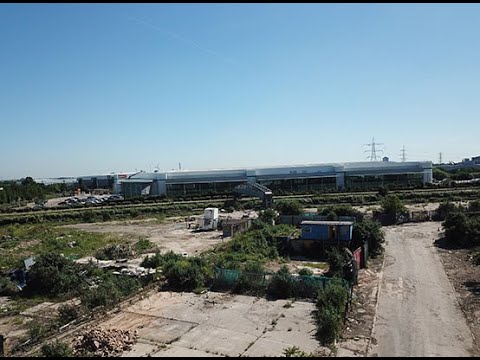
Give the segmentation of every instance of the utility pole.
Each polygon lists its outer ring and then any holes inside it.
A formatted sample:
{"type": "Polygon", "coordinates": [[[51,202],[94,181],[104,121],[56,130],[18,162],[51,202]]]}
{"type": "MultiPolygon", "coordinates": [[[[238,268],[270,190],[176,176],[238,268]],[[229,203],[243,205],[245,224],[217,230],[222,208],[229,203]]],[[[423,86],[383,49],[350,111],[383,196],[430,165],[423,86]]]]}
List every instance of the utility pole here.
{"type": "Polygon", "coordinates": [[[440,152],[439,155],[439,164],[440,164],[444,163],[442,161],[442,152],[440,152]]]}
{"type": "Polygon", "coordinates": [[[380,150],[375,147],[378,145],[385,145],[382,143],[376,143],[374,140],[374,138],[372,138],[372,142],[368,144],[364,144],[364,146],[369,146],[370,148],[370,150],[365,150],[364,153],[369,152],[370,152],[370,155],[365,158],[370,159],[370,161],[377,161],[377,152],[381,152],[383,155],[383,150],[380,150]]]}
{"type": "Polygon", "coordinates": [[[403,144],[403,147],[401,151],[401,154],[402,162],[405,162],[406,159],[405,154],[405,147],[403,144]]]}

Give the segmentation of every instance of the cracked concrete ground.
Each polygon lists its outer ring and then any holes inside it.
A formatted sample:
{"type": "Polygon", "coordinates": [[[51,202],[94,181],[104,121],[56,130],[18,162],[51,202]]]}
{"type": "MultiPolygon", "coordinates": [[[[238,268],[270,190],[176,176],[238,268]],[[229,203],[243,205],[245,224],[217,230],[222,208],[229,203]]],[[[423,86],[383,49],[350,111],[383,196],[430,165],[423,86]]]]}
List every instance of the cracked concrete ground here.
{"type": "Polygon", "coordinates": [[[306,352],[324,351],[315,338],[315,326],[311,312],[315,309],[314,303],[295,301],[289,306],[287,300],[269,301],[263,298],[211,292],[200,295],[189,293],[157,292],[134,304],[107,321],[101,324],[101,328],[114,328],[126,330],[138,330],[138,342],[133,349],[121,356],[183,357],[210,356],[282,356],[285,348],[296,346],[306,352]]]}

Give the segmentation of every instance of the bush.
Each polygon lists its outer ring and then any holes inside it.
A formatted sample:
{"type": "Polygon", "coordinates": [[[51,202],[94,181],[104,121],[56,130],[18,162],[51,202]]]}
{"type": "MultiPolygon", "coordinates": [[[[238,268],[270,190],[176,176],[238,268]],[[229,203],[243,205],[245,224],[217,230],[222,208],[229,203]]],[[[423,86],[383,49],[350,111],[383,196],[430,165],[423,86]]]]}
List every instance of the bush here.
{"type": "Polygon", "coordinates": [[[115,304],[120,298],[120,293],[118,289],[110,283],[105,283],[107,284],[102,284],[95,288],[90,289],[85,292],[81,297],[81,301],[84,306],[89,309],[93,309],[97,307],[102,306],[106,307],[115,304]]]}
{"type": "Polygon", "coordinates": [[[474,254],[472,258],[474,264],[476,265],[480,265],[480,251],[479,251],[475,253],[474,254]]]}
{"type": "Polygon", "coordinates": [[[480,219],[475,217],[469,218],[462,212],[458,211],[457,212],[449,213],[442,225],[445,230],[445,239],[451,244],[467,247],[475,246],[480,244],[480,219]]]}
{"type": "Polygon", "coordinates": [[[89,309],[92,309],[101,306],[108,307],[114,305],[122,298],[131,294],[140,288],[140,283],[137,279],[126,276],[119,275],[115,275],[110,272],[104,274],[99,285],[97,287],[89,289],[82,294],[81,298],[82,304],[89,309]]]}
{"type": "Polygon", "coordinates": [[[263,222],[270,225],[274,225],[275,222],[277,218],[277,214],[275,210],[271,209],[267,209],[260,212],[259,215],[258,219],[263,222]]]}
{"type": "Polygon", "coordinates": [[[350,205],[337,205],[333,206],[329,206],[321,208],[318,209],[318,215],[329,216],[332,212],[338,217],[334,218],[333,214],[330,217],[335,220],[340,216],[347,216],[354,217],[358,220],[361,221],[363,218],[363,213],[355,209],[350,205]]]}
{"type": "Polygon", "coordinates": [[[309,354],[303,351],[301,351],[299,347],[295,346],[290,346],[292,347],[285,348],[283,351],[284,356],[287,357],[313,357],[313,354],[309,354]]]}
{"type": "Polygon", "coordinates": [[[47,332],[47,328],[42,324],[36,320],[32,320],[32,321],[28,323],[28,334],[31,340],[35,342],[39,340],[44,337],[47,332]]]}
{"type": "Polygon", "coordinates": [[[67,324],[68,323],[78,318],[80,314],[80,309],[78,306],[72,305],[63,305],[58,308],[59,315],[59,321],[61,325],[67,324]]]}
{"type": "Polygon", "coordinates": [[[328,257],[327,261],[329,264],[329,276],[336,277],[343,277],[343,271],[349,260],[345,252],[335,247],[330,248],[332,249],[327,250],[327,257],[328,257]]]}
{"type": "Polygon", "coordinates": [[[338,220],[338,217],[336,213],[332,211],[331,211],[325,216],[327,217],[326,220],[330,221],[334,221],[338,220]]]}
{"type": "Polygon", "coordinates": [[[161,266],[162,264],[162,256],[158,253],[154,253],[156,254],[152,256],[148,256],[148,254],[143,260],[140,265],[142,267],[155,269],[161,266]]]}
{"type": "Polygon", "coordinates": [[[254,295],[260,295],[264,293],[266,288],[265,283],[265,270],[262,264],[253,261],[249,261],[241,272],[233,291],[237,293],[243,294],[254,295]]]}
{"type": "Polygon", "coordinates": [[[434,220],[438,221],[440,220],[441,221],[445,220],[447,215],[452,212],[457,211],[460,209],[452,203],[448,201],[447,202],[443,202],[439,204],[439,206],[436,211],[436,213],[434,217],[434,220]]]}
{"type": "Polygon", "coordinates": [[[141,265],[142,267],[151,268],[158,268],[162,266],[167,263],[175,262],[179,260],[183,259],[183,256],[179,254],[174,253],[173,251],[170,251],[163,255],[162,256],[159,252],[155,253],[155,255],[151,256],[146,256],[142,262],[141,265]]]}
{"type": "Polygon", "coordinates": [[[54,253],[40,255],[36,262],[29,271],[27,278],[27,291],[34,293],[52,296],[75,294],[79,292],[84,284],[83,280],[79,275],[81,267],[72,261],[54,253]]]}
{"type": "Polygon", "coordinates": [[[205,287],[209,273],[206,263],[203,259],[197,257],[193,258],[184,258],[180,260],[166,262],[163,266],[163,272],[168,282],[168,284],[171,288],[183,291],[192,291],[192,290],[205,287]]]}
{"type": "Polygon", "coordinates": [[[9,279],[8,278],[0,277],[0,296],[12,296],[16,294],[20,291],[16,284],[9,279]]]}
{"type": "Polygon", "coordinates": [[[380,254],[383,248],[382,245],[385,240],[385,235],[381,228],[381,224],[376,221],[374,221],[366,218],[361,221],[355,222],[353,229],[353,242],[358,245],[360,245],[367,241],[369,253],[373,256],[380,254]]]}
{"type": "Polygon", "coordinates": [[[267,293],[271,296],[277,299],[285,299],[289,298],[293,296],[295,291],[295,284],[286,265],[283,265],[273,276],[269,284],[267,289],[267,293]]]}
{"type": "Polygon", "coordinates": [[[341,280],[335,279],[330,282],[326,287],[326,288],[319,292],[316,303],[316,311],[315,315],[317,324],[317,336],[322,345],[328,345],[335,341],[340,335],[342,327],[342,319],[345,313],[347,301],[348,301],[348,293],[346,289],[342,284],[341,280]]]}
{"type": "Polygon", "coordinates": [[[147,239],[141,239],[134,244],[134,249],[137,253],[141,253],[143,251],[149,250],[154,248],[156,247],[154,243],[147,239]]]}
{"type": "Polygon", "coordinates": [[[398,216],[407,211],[404,205],[397,195],[388,195],[381,201],[382,211],[384,214],[392,218],[393,222],[396,222],[398,216]]]}
{"type": "Polygon", "coordinates": [[[302,276],[311,276],[313,275],[313,271],[307,268],[303,268],[299,271],[299,275],[302,276]]]}
{"type": "Polygon", "coordinates": [[[301,215],[303,212],[303,207],[299,201],[295,200],[291,201],[280,201],[276,203],[275,208],[280,214],[281,215],[301,215]]]}
{"type": "Polygon", "coordinates": [[[343,313],[345,310],[348,298],[348,294],[347,290],[344,286],[341,278],[333,278],[326,286],[323,290],[319,292],[316,303],[317,308],[319,308],[331,306],[336,309],[339,313],[343,313]]]}
{"type": "Polygon", "coordinates": [[[318,339],[323,346],[328,345],[334,342],[338,337],[341,331],[342,325],[342,321],[341,317],[333,307],[329,306],[318,309],[317,314],[316,313],[317,329],[316,334],[318,339]]]}
{"type": "Polygon", "coordinates": [[[41,348],[42,355],[45,357],[73,357],[73,353],[71,348],[65,343],[57,340],[54,343],[44,344],[41,348]]]}
{"type": "Polygon", "coordinates": [[[96,252],[95,257],[100,260],[112,260],[134,257],[134,253],[131,248],[130,244],[111,244],[100,249],[96,252]]]}
{"type": "Polygon", "coordinates": [[[112,283],[119,292],[122,297],[125,297],[137,291],[141,286],[141,285],[138,279],[127,276],[115,275],[111,273],[107,273],[105,281],[112,283]]]}
{"type": "Polygon", "coordinates": [[[383,186],[380,186],[378,190],[378,194],[383,197],[386,197],[388,194],[388,188],[382,185],[383,186]]]}
{"type": "Polygon", "coordinates": [[[475,200],[470,202],[469,201],[468,207],[468,211],[477,212],[479,212],[480,210],[480,202],[479,200],[475,200]]]}

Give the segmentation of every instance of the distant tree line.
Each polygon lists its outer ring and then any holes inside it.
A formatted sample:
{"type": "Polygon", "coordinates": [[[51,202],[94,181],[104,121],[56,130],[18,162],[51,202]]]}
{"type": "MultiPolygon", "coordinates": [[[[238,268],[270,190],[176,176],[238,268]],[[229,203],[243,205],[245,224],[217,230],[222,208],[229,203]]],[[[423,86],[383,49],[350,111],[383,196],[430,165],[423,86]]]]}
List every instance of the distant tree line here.
{"type": "Polygon", "coordinates": [[[477,168],[463,168],[459,169],[449,170],[448,171],[438,167],[433,167],[432,172],[433,178],[438,181],[446,179],[455,180],[469,180],[480,177],[480,170],[477,168]]]}
{"type": "Polygon", "coordinates": [[[14,203],[18,202],[27,201],[44,200],[48,194],[59,194],[69,192],[70,189],[68,185],[64,183],[47,185],[35,182],[32,177],[27,177],[19,181],[6,181],[0,182],[0,204],[14,203]]]}

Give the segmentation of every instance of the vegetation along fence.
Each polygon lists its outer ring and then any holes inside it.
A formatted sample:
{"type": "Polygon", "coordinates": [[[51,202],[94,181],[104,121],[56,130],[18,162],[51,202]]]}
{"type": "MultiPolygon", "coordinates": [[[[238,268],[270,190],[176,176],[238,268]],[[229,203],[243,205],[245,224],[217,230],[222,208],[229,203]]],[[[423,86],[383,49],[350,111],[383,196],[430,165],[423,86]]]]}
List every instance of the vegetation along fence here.
{"type": "MultiPolygon", "coordinates": [[[[264,272],[260,273],[249,273],[238,270],[215,267],[214,272],[214,288],[233,289],[241,277],[245,278],[250,283],[264,286],[268,286],[273,275],[273,274],[264,272]]],[[[324,289],[334,278],[323,276],[317,276],[313,275],[305,276],[300,276],[290,275],[291,281],[297,285],[296,287],[300,289],[324,289]]],[[[350,283],[344,279],[340,279],[347,290],[350,290],[350,283]]]]}

